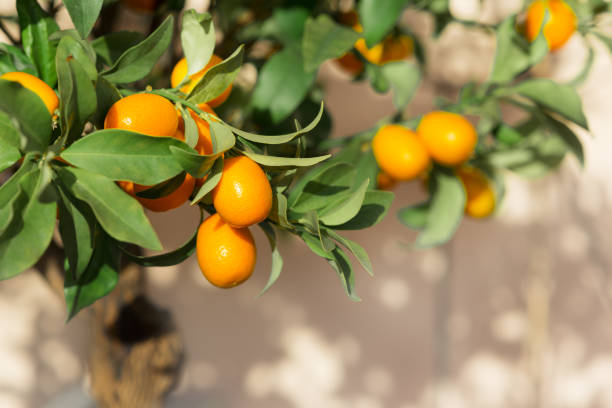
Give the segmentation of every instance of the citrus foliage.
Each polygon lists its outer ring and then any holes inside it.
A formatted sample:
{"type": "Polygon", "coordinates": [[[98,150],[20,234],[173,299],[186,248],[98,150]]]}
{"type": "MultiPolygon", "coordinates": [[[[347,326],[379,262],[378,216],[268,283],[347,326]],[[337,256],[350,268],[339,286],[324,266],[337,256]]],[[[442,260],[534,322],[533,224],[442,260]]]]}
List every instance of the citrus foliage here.
{"type": "Polygon", "coordinates": [[[148,87],[160,60],[172,43],[176,11],[182,8],[181,2],[122,1],[128,8],[166,18],[147,36],[132,32],[115,32],[94,38],[90,33],[107,1],[63,0],[76,29],[62,30],[35,0],[18,0],[17,7],[21,45],[0,44],[0,171],[11,171],[11,177],[0,187],[0,279],[9,279],[35,264],[50,245],[57,219],[66,258],[65,295],[69,318],[112,290],[117,283],[122,258],[145,266],[166,266],[180,263],[196,252],[204,276],[217,287],[232,287],[250,277],[256,261],[254,244],[249,227],[258,224],[269,239],[272,253],[272,268],[266,290],[277,280],[284,264],[276,243],[278,230],[299,236],[312,252],[325,259],[337,273],[348,295],[356,301],[355,274],[348,253],[370,274],[373,268],[363,247],[338,232],[374,227],[386,214],[395,196],[389,191],[398,180],[420,180],[427,186],[428,200],[399,211],[400,222],[420,231],[415,246],[425,248],[449,241],[465,214],[480,218],[491,215],[503,199],[503,172],[510,171],[532,178],[556,169],[568,153],[584,162],[582,146],[573,129],[589,129],[575,85],[585,79],[593,61],[592,51],[585,68],[572,84],[560,84],[545,78],[533,79],[524,73],[565,42],[575,29],[589,42],[593,37],[612,49],[612,41],[597,28],[594,17],[609,10],[609,3],[595,0],[543,7],[537,0],[526,15],[526,33],[521,32],[518,16],[512,16],[494,27],[461,22],[494,32],[498,42],[495,61],[487,82],[465,84],[456,101],[440,101],[439,110],[415,119],[401,115],[417,89],[427,57],[420,40],[398,21],[404,8],[418,9],[434,15],[436,37],[452,20],[447,0],[426,1],[388,0],[383,8],[374,0],[360,0],[354,11],[341,11],[330,1],[279,1],[252,14],[253,0],[218,2],[211,13],[183,12],[179,36],[184,55],[168,76],[167,88],[148,87]],[[330,123],[316,79],[320,66],[331,59],[357,81],[367,80],[376,92],[392,92],[397,114],[382,120],[374,129],[340,140],[328,140],[330,123]],[[148,257],[136,255],[134,246],[160,251],[162,246],[144,210],[169,211],[187,201],[201,209],[202,225],[180,226],[194,230],[191,240],[175,250],[148,257]],[[258,80],[252,92],[246,92],[234,83],[246,58],[258,67],[258,80]],[[501,105],[511,104],[526,112],[522,123],[505,123],[501,105]],[[245,56],[253,42],[266,39],[274,49],[263,58],[245,56]],[[231,26],[230,49],[216,50],[216,29],[227,33],[231,26]],[[339,146],[333,157],[328,152],[339,146]]]}

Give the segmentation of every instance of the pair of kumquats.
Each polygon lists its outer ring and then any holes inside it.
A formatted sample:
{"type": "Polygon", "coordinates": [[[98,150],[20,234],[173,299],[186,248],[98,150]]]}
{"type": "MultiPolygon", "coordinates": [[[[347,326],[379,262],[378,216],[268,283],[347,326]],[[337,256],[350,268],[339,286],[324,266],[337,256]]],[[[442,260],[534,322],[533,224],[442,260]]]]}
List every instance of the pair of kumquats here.
{"type": "MultiPolygon", "coordinates": [[[[217,212],[206,219],[199,227],[196,248],[198,262],[203,274],[213,285],[224,288],[233,287],[243,282],[251,276],[256,262],[256,247],[249,226],[263,221],[268,215],[272,206],[272,190],[267,176],[258,164],[246,156],[225,158],[221,180],[212,191],[213,204],[217,212]]],[[[104,125],[106,129],[114,128],[130,130],[151,136],[171,137],[184,140],[184,123],[180,114],[166,98],[152,94],[134,94],[117,101],[108,111],[104,125]]],[[[166,211],[182,205],[193,194],[195,186],[201,186],[204,180],[196,180],[187,173],[182,185],[168,195],[154,199],[141,198],[135,194],[151,187],[120,181],[120,186],[139,201],[145,207],[153,211],[166,211]]],[[[199,138],[195,148],[201,154],[213,154],[209,123],[191,110],[189,111],[198,128],[199,138]]],[[[182,92],[189,93],[210,67],[222,60],[214,55],[208,66],[190,77],[190,82],[180,88],[182,92]]],[[[187,63],[183,58],[172,71],[171,83],[173,87],[179,86],[187,74],[187,63]]],[[[197,107],[215,117],[211,106],[217,106],[227,98],[232,89],[228,88],[218,97],[197,107]]]]}
{"type": "Polygon", "coordinates": [[[372,144],[373,153],[381,170],[378,179],[379,188],[391,189],[397,181],[407,181],[425,176],[431,165],[432,160],[439,164],[450,167],[457,167],[456,173],[463,183],[466,193],[466,213],[472,217],[481,218],[489,216],[495,209],[495,194],[488,180],[479,170],[463,165],[472,155],[478,140],[477,132],[471,123],[460,114],[440,111],[425,114],[415,132],[398,124],[387,125],[380,128],[373,139],[372,144]]]}

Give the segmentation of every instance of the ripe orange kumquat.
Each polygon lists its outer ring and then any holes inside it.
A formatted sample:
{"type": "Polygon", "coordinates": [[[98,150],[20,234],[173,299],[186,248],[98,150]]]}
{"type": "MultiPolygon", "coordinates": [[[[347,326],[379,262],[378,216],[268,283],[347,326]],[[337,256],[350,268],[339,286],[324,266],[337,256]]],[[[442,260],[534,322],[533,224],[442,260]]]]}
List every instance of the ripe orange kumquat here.
{"type": "Polygon", "coordinates": [[[400,181],[412,180],[428,169],[430,162],[429,154],[415,132],[400,125],[384,125],[379,129],[372,141],[372,147],[373,153],[379,166],[383,172],[393,179],[400,181]]]}
{"type": "Polygon", "coordinates": [[[216,210],[222,218],[232,226],[240,228],[245,227],[261,222],[269,215],[272,205],[272,190],[267,176],[258,164],[246,156],[231,157],[225,160],[221,179],[216,187],[212,190],[213,203],[216,210]]]}
{"type": "Polygon", "coordinates": [[[455,113],[440,111],[435,111],[424,115],[417,129],[417,132],[422,142],[433,160],[443,165],[450,166],[456,166],[468,160],[473,153],[478,140],[478,135],[473,125],[461,115],[455,113]]]}
{"type": "Polygon", "coordinates": [[[122,129],[145,134],[150,136],[169,137],[174,137],[178,128],[178,119],[175,108],[168,100],[158,95],[145,93],[139,93],[127,96],[121,99],[112,105],[106,116],[104,124],[104,129],[122,129]]]}
{"type": "MultiPolygon", "coordinates": [[[[190,81],[185,85],[180,88],[181,92],[188,94],[192,91],[205,74],[209,69],[223,61],[219,56],[213,54],[208,64],[203,69],[196,73],[189,76],[190,81]]],[[[171,76],[171,85],[174,89],[187,77],[188,67],[186,58],[182,58],[174,67],[171,76]]],[[[233,86],[231,85],[223,91],[220,95],[213,99],[206,102],[212,108],[219,106],[229,97],[233,86]]]]}
{"type": "Polygon", "coordinates": [[[389,176],[388,174],[382,171],[380,171],[377,175],[377,188],[380,190],[390,191],[394,189],[396,186],[398,181],[389,176]]]}
{"type": "Polygon", "coordinates": [[[536,0],[529,5],[525,24],[527,40],[534,41],[540,33],[547,10],[549,14],[549,18],[544,27],[543,32],[551,51],[555,51],[561,48],[570,38],[576,30],[577,26],[577,18],[573,10],[568,4],[561,0],[536,0]]]}
{"type": "Polygon", "coordinates": [[[464,186],[466,194],[466,202],[465,213],[470,216],[476,218],[484,218],[489,216],[494,212],[496,204],[496,198],[495,193],[490,183],[481,171],[477,169],[469,167],[464,167],[457,170],[457,174],[461,180],[464,186]]]}
{"type": "Polygon", "coordinates": [[[23,72],[8,72],[0,76],[0,79],[3,79],[20,83],[22,86],[35,93],[40,97],[50,114],[53,115],[55,110],[59,107],[59,100],[54,90],[42,80],[30,74],[23,72]]]}
{"type": "Polygon", "coordinates": [[[197,236],[196,251],[198,262],[202,273],[210,283],[221,288],[230,288],[238,285],[246,280],[252,275],[256,262],[256,247],[251,233],[248,228],[234,228],[226,222],[216,213],[205,220],[199,227],[197,236]]]}

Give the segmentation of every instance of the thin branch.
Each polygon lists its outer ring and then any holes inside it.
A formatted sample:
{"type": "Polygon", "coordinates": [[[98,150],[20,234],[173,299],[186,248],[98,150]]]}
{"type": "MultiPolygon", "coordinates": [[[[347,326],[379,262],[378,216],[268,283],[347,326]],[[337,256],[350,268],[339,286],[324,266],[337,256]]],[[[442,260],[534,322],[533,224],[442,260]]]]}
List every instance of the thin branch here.
{"type": "Polygon", "coordinates": [[[19,45],[20,43],[20,41],[16,40],[8,30],[8,29],[5,25],[3,20],[1,18],[0,20],[0,30],[6,35],[10,42],[14,45],[19,45]]]}

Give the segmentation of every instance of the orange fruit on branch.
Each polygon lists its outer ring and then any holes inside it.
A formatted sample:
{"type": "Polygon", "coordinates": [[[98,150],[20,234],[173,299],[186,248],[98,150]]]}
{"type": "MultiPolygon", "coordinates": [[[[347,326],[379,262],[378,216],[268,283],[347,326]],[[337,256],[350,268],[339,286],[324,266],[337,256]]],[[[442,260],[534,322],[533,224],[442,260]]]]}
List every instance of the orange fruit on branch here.
{"type": "Polygon", "coordinates": [[[425,147],[415,132],[400,125],[391,124],[381,127],[377,132],[372,141],[372,147],[373,153],[380,168],[385,173],[391,178],[400,181],[405,181],[414,179],[427,169],[430,164],[430,157],[425,147]]]}
{"type": "Polygon", "coordinates": [[[53,115],[55,110],[59,107],[59,100],[54,90],[42,80],[30,74],[23,72],[8,72],[0,76],[1,79],[18,82],[24,87],[38,95],[45,105],[50,114],[53,115]]]}
{"type": "Polygon", "coordinates": [[[174,105],[166,99],[158,95],[145,93],[137,93],[125,97],[114,103],[109,110],[105,118],[104,125],[104,129],[122,129],[145,134],[150,136],[167,137],[174,137],[178,128],[178,119],[174,105]]]}
{"type": "Polygon", "coordinates": [[[216,213],[205,220],[198,229],[196,248],[198,263],[203,274],[210,283],[221,288],[230,288],[238,285],[250,277],[256,264],[256,247],[251,233],[248,228],[234,228],[226,222],[216,213]]]}
{"type": "Polygon", "coordinates": [[[216,210],[222,218],[232,226],[240,228],[245,227],[261,222],[269,215],[272,205],[272,190],[267,176],[258,164],[246,156],[239,156],[226,159],[224,165],[221,179],[216,187],[212,190],[213,204],[216,210]]]}
{"type": "Polygon", "coordinates": [[[470,216],[476,218],[484,218],[489,216],[494,212],[496,204],[496,198],[495,193],[489,181],[481,171],[475,168],[465,167],[457,170],[457,175],[461,180],[465,189],[466,195],[466,202],[465,213],[470,216]]]}
{"type": "Polygon", "coordinates": [[[536,0],[531,3],[528,8],[525,24],[527,39],[531,42],[535,40],[542,29],[542,26],[547,10],[549,14],[548,21],[544,24],[543,34],[547,41],[551,51],[555,51],[562,47],[570,38],[576,30],[577,26],[577,18],[573,10],[568,4],[561,0],[536,0]]]}
{"type": "Polygon", "coordinates": [[[433,160],[443,165],[450,166],[456,166],[468,160],[473,153],[478,140],[478,136],[475,128],[467,119],[460,115],[455,113],[440,111],[434,111],[423,116],[417,129],[417,132],[422,142],[433,160]]]}

